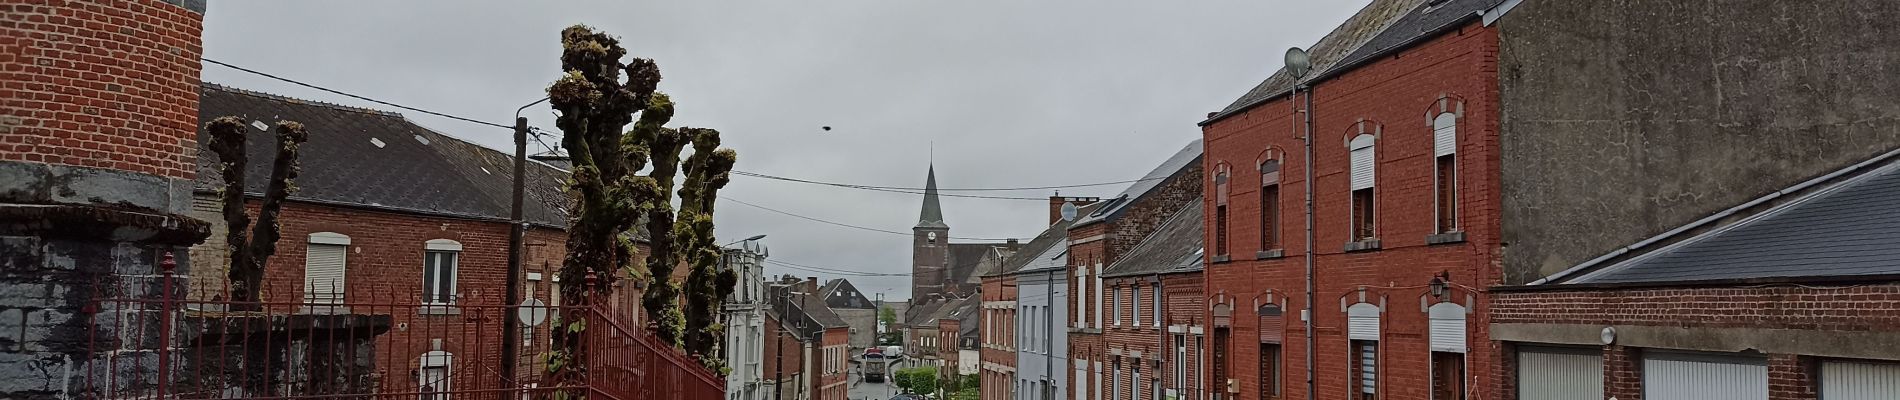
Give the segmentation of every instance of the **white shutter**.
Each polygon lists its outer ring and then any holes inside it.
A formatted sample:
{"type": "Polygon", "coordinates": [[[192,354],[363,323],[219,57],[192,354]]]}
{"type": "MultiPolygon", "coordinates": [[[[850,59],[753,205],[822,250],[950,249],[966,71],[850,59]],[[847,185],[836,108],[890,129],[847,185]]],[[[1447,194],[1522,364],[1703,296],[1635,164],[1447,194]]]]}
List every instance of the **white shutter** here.
{"type": "Polygon", "coordinates": [[[1351,141],[1351,189],[1355,190],[1374,187],[1375,175],[1374,139],[1372,135],[1362,134],[1351,141]]]}
{"type": "Polygon", "coordinates": [[[1645,354],[1643,368],[1644,399],[1720,399],[1731,400],[1768,399],[1767,367],[1764,358],[1658,352],[1645,354]]]}
{"type": "Polygon", "coordinates": [[[1440,156],[1450,154],[1456,153],[1456,141],[1457,121],[1456,114],[1450,113],[1441,113],[1434,121],[1434,156],[1440,156]]]}
{"type": "Polygon", "coordinates": [[[1368,303],[1359,303],[1348,307],[1348,331],[1350,340],[1379,340],[1380,334],[1379,307],[1368,303]]]}
{"type": "Polygon", "coordinates": [[[338,304],[343,302],[346,257],[348,247],[344,245],[311,243],[307,245],[305,271],[304,301],[308,303],[338,304]]]}
{"type": "Polygon", "coordinates": [[[1605,398],[1603,394],[1603,375],[1601,354],[1588,349],[1570,350],[1566,349],[1521,348],[1518,353],[1518,396],[1525,399],[1564,400],[1601,400],[1605,398]]]}
{"type": "Polygon", "coordinates": [[[1465,313],[1465,307],[1452,303],[1438,303],[1429,307],[1430,345],[1432,351],[1444,352],[1463,353],[1467,352],[1467,335],[1465,313]]]}
{"type": "Polygon", "coordinates": [[[1822,364],[1820,380],[1820,400],[1884,400],[1900,398],[1900,364],[1850,361],[1827,361],[1822,364]]]}

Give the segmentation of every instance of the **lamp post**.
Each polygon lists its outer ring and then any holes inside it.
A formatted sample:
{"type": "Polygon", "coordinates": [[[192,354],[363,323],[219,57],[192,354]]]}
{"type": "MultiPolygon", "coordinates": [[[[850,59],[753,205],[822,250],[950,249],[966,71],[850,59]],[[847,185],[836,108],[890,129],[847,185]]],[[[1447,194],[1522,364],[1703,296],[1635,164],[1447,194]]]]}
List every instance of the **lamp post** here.
{"type": "MultiPolygon", "coordinates": [[[[514,307],[520,304],[520,278],[522,274],[522,252],[525,230],[523,211],[525,185],[526,145],[528,128],[526,118],[519,116],[525,109],[550,99],[545,97],[517,108],[514,130],[515,156],[513,174],[507,272],[505,283],[504,307],[514,307]]],[[[511,386],[518,387],[516,369],[518,361],[519,331],[518,319],[513,316],[503,316],[502,376],[511,386]]]]}

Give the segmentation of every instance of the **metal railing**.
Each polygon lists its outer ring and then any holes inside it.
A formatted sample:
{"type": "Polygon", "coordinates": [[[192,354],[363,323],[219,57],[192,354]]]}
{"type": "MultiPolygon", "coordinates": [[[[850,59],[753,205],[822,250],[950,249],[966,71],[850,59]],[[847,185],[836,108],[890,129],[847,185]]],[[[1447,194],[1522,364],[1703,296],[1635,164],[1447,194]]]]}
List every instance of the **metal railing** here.
{"type": "Polygon", "coordinates": [[[48,340],[85,341],[86,354],[68,355],[71,381],[64,390],[69,398],[114,399],[412,399],[420,400],[590,398],[615,399],[723,399],[725,381],[693,358],[659,341],[647,328],[632,325],[635,301],[607,300],[593,306],[527,306],[499,304],[499,296],[473,291],[448,302],[424,302],[420,294],[367,290],[345,293],[343,289],[277,291],[267,282],[260,302],[229,302],[228,288],[187,288],[168,263],[158,276],[119,276],[92,284],[90,300],[75,320],[84,322],[53,333],[48,340]],[[580,383],[560,387],[548,385],[552,329],[570,325],[559,320],[562,315],[584,318],[579,344],[590,356],[580,383]],[[503,318],[523,318],[517,360],[501,360],[503,318]],[[506,362],[515,363],[515,376],[502,376],[506,362]]]}

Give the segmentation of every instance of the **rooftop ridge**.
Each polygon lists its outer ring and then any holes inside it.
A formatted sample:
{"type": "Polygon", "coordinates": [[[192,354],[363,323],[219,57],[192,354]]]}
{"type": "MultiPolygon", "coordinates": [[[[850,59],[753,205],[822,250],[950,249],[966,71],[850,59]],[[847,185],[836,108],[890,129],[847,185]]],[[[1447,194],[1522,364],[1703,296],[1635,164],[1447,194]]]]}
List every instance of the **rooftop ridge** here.
{"type": "Polygon", "coordinates": [[[205,88],[288,103],[302,105],[312,105],[344,111],[403,118],[402,114],[395,112],[305,99],[247,89],[233,87],[206,81],[200,84],[205,88]]]}

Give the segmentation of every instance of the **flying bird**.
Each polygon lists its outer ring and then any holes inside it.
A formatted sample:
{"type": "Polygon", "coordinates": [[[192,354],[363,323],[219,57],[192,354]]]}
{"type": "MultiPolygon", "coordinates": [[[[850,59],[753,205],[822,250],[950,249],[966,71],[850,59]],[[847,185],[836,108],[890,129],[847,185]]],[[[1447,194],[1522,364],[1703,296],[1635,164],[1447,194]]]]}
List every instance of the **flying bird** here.
{"type": "Polygon", "coordinates": [[[831,131],[832,129],[832,127],[828,126],[822,126],[821,129],[825,131],[831,131]]]}

